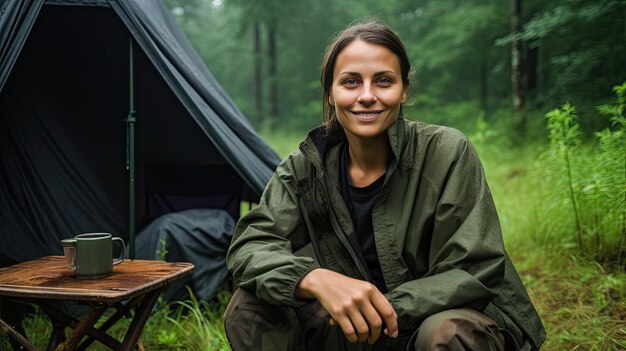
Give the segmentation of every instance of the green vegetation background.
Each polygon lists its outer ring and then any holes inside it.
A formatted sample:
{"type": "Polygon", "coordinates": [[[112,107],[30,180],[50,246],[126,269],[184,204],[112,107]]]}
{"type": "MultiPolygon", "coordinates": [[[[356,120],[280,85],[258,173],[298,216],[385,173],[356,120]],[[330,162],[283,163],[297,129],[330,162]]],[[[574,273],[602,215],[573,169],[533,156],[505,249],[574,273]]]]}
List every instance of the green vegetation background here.
{"type": "MultiPolygon", "coordinates": [[[[455,127],[467,134],[479,152],[498,209],[507,248],[549,333],[543,350],[626,350],[626,121],[624,117],[626,82],[626,0],[515,0],[511,1],[471,0],[461,1],[409,0],[164,0],[204,61],[261,135],[283,156],[294,150],[307,131],[322,121],[318,78],[321,56],[330,36],[356,19],[376,14],[396,29],[408,48],[415,74],[405,117],[455,127]],[[511,50],[513,43],[519,44],[523,64],[516,67],[511,50]],[[511,75],[518,70],[522,77],[521,91],[512,88],[511,75]],[[513,17],[511,3],[520,5],[521,13],[513,17]],[[523,103],[513,107],[512,96],[521,97],[523,103]],[[516,20],[520,24],[518,32],[511,29],[516,20]]],[[[150,320],[142,337],[146,350],[229,350],[223,331],[221,316],[230,295],[226,290],[211,301],[182,301],[169,306],[161,305],[150,320]]],[[[26,329],[39,348],[44,348],[51,327],[43,314],[28,319],[26,329]]],[[[120,336],[130,321],[124,319],[114,327],[120,336]]]]}

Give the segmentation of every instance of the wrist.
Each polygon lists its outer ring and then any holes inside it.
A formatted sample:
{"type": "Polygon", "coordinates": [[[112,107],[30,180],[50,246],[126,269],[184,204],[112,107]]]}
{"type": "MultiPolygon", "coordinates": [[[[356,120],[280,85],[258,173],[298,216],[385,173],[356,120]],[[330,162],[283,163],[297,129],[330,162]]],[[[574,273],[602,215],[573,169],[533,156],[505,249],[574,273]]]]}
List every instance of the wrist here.
{"type": "Polygon", "coordinates": [[[308,272],[300,281],[296,287],[295,292],[295,296],[298,298],[314,299],[316,296],[315,292],[317,291],[318,281],[318,276],[324,269],[320,268],[316,268],[308,272]]]}

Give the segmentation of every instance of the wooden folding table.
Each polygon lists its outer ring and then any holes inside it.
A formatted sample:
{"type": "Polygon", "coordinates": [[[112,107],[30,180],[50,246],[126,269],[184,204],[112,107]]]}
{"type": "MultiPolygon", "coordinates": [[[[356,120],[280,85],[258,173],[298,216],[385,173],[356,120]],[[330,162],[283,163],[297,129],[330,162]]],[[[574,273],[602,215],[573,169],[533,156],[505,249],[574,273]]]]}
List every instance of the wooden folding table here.
{"type": "MultiPolygon", "coordinates": [[[[130,351],[136,346],[142,331],[161,292],[165,291],[174,281],[190,275],[193,268],[193,264],[181,262],[174,263],[152,260],[126,260],[113,268],[112,274],[103,278],[92,280],[82,280],[76,279],[62,256],[47,256],[30,261],[0,268],[0,299],[22,300],[39,305],[51,317],[53,329],[48,349],[65,350],[83,350],[96,340],[115,350],[130,351]],[[120,342],[105,332],[118,320],[133,310],[135,314],[124,339],[120,342]],[[89,310],[78,319],[66,314],[58,306],[58,301],[80,301],[89,304],[89,310]],[[116,308],[115,312],[98,328],[93,327],[108,308],[116,308]],[[74,329],[66,339],[64,331],[67,326],[74,329]]],[[[0,318],[0,327],[23,346],[27,350],[35,350],[32,344],[22,335],[0,318]]]]}

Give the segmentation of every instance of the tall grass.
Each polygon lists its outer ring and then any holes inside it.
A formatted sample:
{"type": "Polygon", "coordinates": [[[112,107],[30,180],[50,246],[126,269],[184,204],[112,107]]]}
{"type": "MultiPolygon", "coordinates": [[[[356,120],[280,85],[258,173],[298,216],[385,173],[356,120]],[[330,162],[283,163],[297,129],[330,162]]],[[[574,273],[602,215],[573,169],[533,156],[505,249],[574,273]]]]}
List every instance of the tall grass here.
{"type": "Polygon", "coordinates": [[[547,113],[546,117],[550,134],[550,143],[548,149],[540,159],[542,163],[541,182],[538,186],[544,190],[541,205],[544,222],[558,222],[560,225],[550,225],[552,241],[567,248],[574,245],[581,254],[592,257],[600,263],[611,266],[626,268],[625,246],[626,230],[626,120],[623,115],[626,84],[614,88],[618,97],[615,104],[599,106],[600,116],[608,117],[613,127],[594,134],[594,139],[586,143],[582,143],[575,108],[568,104],[547,113]]]}
{"type": "Polygon", "coordinates": [[[625,221],[626,159],[625,126],[623,114],[625,84],[615,88],[617,98],[615,103],[599,107],[597,118],[607,119],[611,126],[592,135],[592,140],[585,140],[579,132],[576,109],[568,104],[546,115],[548,136],[547,144],[529,144],[524,147],[506,150],[502,148],[498,138],[498,132],[478,127],[471,137],[481,155],[501,220],[507,247],[547,331],[548,338],[542,350],[626,350],[626,278],[624,259],[625,221]]]}
{"type": "MultiPolygon", "coordinates": [[[[177,301],[165,304],[160,300],[144,328],[141,339],[145,349],[151,351],[166,351],[181,350],[197,351],[201,350],[214,351],[228,351],[230,348],[223,329],[222,317],[226,306],[230,298],[230,292],[222,291],[211,301],[198,300],[190,291],[190,299],[185,301],[177,301]]],[[[28,316],[23,323],[30,341],[38,350],[45,350],[52,330],[52,326],[49,317],[37,308],[35,314],[28,316]]],[[[108,334],[121,341],[130,325],[133,315],[132,314],[119,320],[112,328],[108,330],[108,334]]],[[[7,335],[0,334],[0,350],[11,350],[7,335]]],[[[95,341],[87,350],[102,351],[111,349],[95,341]]],[[[113,311],[109,311],[104,316],[110,315],[113,311]]],[[[101,319],[96,328],[105,320],[101,319]]],[[[67,328],[66,335],[71,331],[67,328]]]]}
{"type": "MultiPolygon", "coordinates": [[[[181,301],[173,302],[172,307],[177,307],[177,313],[173,316],[166,317],[166,319],[174,328],[169,329],[166,333],[169,334],[179,334],[174,337],[168,335],[168,339],[176,340],[177,346],[185,350],[206,350],[225,351],[230,350],[229,344],[225,334],[222,319],[225,308],[230,298],[230,294],[226,292],[222,292],[218,294],[216,302],[212,304],[202,300],[197,300],[190,290],[191,299],[188,301],[181,301]]],[[[159,332],[163,335],[163,329],[159,332]]]]}

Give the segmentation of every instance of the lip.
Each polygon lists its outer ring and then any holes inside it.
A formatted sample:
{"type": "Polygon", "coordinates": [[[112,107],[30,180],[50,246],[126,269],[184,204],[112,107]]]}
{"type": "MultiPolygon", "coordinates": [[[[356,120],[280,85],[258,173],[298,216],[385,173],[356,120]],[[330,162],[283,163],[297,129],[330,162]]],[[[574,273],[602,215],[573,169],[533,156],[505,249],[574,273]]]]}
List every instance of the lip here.
{"type": "Polygon", "coordinates": [[[351,112],[355,117],[357,120],[365,122],[369,122],[373,121],[377,119],[381,116],[383,111],[381,110],[376,110],[372,111],[351,111],[351,112]]]}

